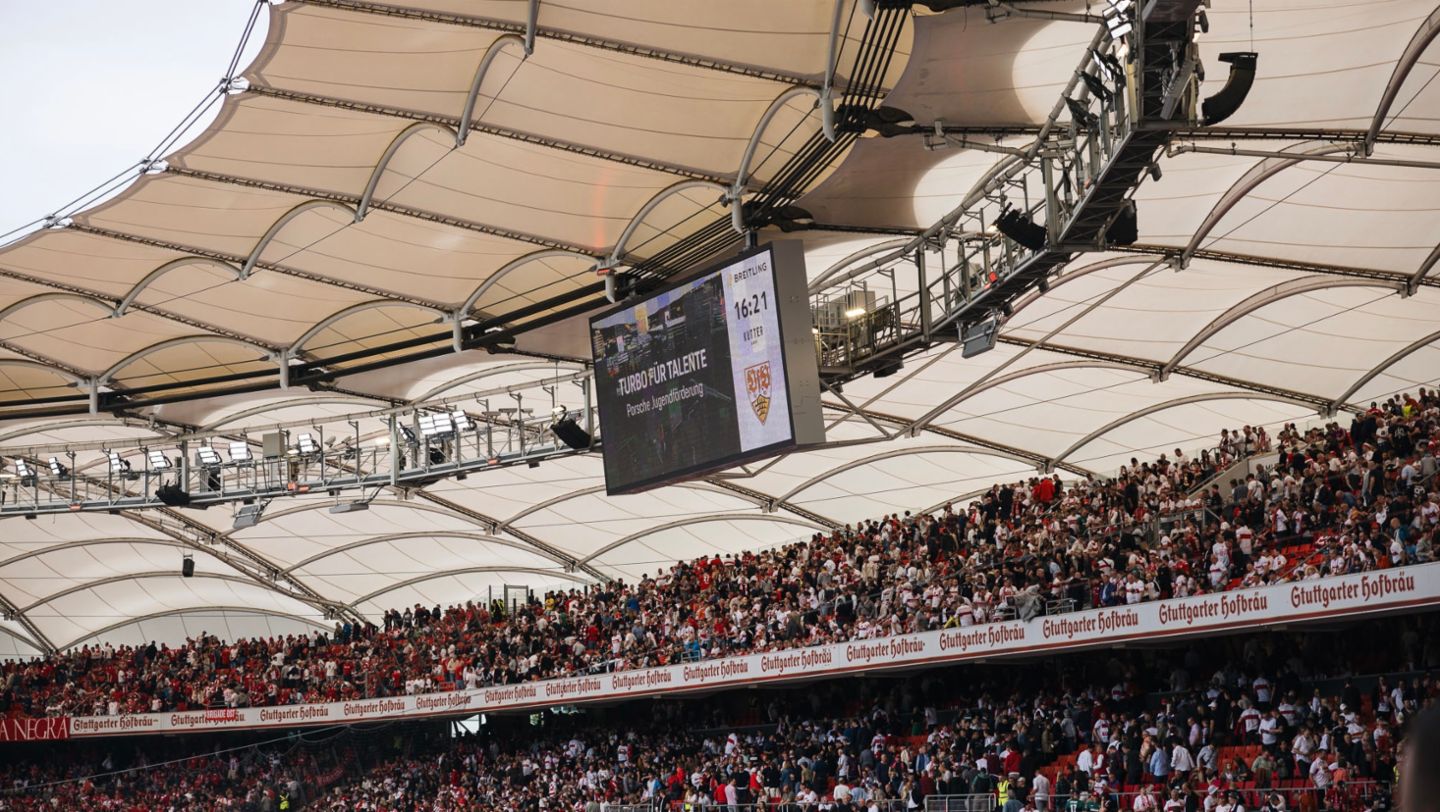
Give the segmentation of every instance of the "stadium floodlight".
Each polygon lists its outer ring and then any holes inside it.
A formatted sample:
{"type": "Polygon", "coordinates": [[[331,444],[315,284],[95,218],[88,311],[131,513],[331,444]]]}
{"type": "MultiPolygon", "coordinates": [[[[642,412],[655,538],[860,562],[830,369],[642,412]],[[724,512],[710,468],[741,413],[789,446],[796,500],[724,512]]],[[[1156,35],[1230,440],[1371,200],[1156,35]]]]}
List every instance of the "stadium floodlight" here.
{"type": "Polygon", "coordinates": [[[453,429],[448,413],[427,413],[419,415],[417,422],[422,436],[427,438],[451,433],[453,429]]]}
{"type": "Polygon", "coordinates": [[[108,461],[109,473],[117,475],[128,475],[131,471],[132,467],[130,462],[120,456],[118,452],[108,449],[105,451],[108,461]]]}
{"type": "Polygon", "coordinates": [[[307,456],[319,453],[320,449],[313,436],[308,433],[301,433],[297,440],[297,447],[300,453],[307,456]]]}
{"type": "Polygon", "coordinates": [[[146,455],[151,471],[163,471],[172,468],[172,461],[160,450],[147,450],[146,455]]]}
{"type": "Polygon", "coordinates": [[[197,459],[200,465],[207,467],[217,467],[222,464],[222,460],[218,452],[213,448],[209,446],[200,446],[197,450],[197,459]]]}
{"type": "Polygon", "coordinates": [[[468,415],[462,410],[457,408],[451,412],[450,417],[456,431],[464,432],[469,430],[474,426],[468,415]]]}
{"type": "Polygon", "coordinates": [[[69,476],[69,469],[59,461],[57,457],[52,456],[48,460],[48,465],[54,477],[59,478],[64,478],[69,476]]]}
{"type": "Polygon", "coordinates": [[[240,463],[252,461],[253,457],[252,452],[247,441],[231,441],[229,448],[229,455],[231,463],[240,463]]]}
{"type": "Polygon", "coordinates": [[[35,472],[28,462],[17,458],[14,463],[15,474],[22,479],[28,479],[35,476],[35,472]]]}
{"type": "Polygon", "coordinates": [[[1103,14],[1106,25],[1109,30],[1112,39],[1117,39],[1131,32],[1134,26],[1131,9],[1134,5],[1133,0],[1106,0],[1109,7],[1103,14]]]}
{"type": "Polygon", "coordinates": [[[255,526],[260,520],[266,505],[262,504],[250,504],[239,507],[234,516],[233,529],[237,530],[255,526]]]}

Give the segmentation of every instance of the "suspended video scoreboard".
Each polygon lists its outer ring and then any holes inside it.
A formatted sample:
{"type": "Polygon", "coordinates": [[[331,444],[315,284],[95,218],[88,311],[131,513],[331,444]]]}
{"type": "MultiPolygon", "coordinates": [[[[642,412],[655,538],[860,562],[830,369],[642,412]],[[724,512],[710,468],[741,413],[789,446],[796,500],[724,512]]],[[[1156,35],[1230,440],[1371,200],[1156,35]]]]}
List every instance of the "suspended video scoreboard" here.
{"type": "Polygon", "coordinates": [[[774,454],[792,447],[823,442],[824,430],[803,252],[799,243],[779,242],[753,249],[640,300],[623,303],[592,318],[590,325],[607,491],[611,495],[636,492],[774,454]]]}

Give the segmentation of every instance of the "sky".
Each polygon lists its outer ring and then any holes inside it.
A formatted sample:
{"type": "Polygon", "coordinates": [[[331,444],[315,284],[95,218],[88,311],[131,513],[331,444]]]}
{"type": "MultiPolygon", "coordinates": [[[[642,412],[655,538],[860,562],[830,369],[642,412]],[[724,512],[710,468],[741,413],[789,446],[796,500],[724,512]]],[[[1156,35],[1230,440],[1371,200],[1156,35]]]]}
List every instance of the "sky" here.
{"type": "MultiPolygon", "coordinates": [[[[0,235],[51,212],[140,160],[217,84],[226,71],[255,0],[46,0],[40,3],[0,0],[0,135],[0,235]]],[[[267,17],[263,12],[241,61],[242,71],[263,42],[267,17]]],[[[217,103],[191,135],[197,134],[219,108],[217,103]]]]}

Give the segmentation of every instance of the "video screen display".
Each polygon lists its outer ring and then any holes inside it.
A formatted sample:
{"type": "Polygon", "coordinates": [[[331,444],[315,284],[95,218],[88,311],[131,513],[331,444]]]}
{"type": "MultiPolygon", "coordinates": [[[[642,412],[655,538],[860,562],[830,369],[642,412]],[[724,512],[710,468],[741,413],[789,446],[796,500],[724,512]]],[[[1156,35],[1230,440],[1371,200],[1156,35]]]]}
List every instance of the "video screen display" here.
{"type": "Polygon", "coordinates": [[[593,318],[590,326],[608,493],[632,492],[684,476],[724,467],[795,443],[774,253],[767,246],[649,297],[593,318]]]}

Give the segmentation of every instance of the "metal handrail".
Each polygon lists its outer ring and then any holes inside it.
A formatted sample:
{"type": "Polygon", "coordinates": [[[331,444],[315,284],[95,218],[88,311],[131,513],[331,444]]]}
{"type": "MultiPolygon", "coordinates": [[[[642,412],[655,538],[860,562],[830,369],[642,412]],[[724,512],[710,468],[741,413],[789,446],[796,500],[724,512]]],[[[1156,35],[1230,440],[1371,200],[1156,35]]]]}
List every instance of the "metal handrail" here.
{"type": "Polygon", "coordinates": [[[1134,129],[1130,93],[1117,92],[1106,100],[1092,96],[1078,77],[1093,68],[1097,54],[1108,54],[1114,46],[1101,27],[1036,142],[1019,158],[1003,162],[968,194],[960,206],[906,245],[849,269],[838,269],[817,279],[811,285],[812,310],[818,314],[849,293],[885,289],[893,292],[889,300],[866,309],[841,329],[819,326],[815,339],[822,373],[842,377],[861,364],[930,340],[933,335],[984,316],[984,311],[1002,304],[993,293],[1018,276],[1031,272],[1033,263],[1041,257],[1078,249],[1061,243],[1112,162],[1124,150],[1134,129]],[[1025,212],[1033,222],[1046,224],[1047,244],[1039,250],[1028,249],[994,228],[999,215],[1010,207],[1025,212]],[[1083,111],[1087,120],[1071,122],[1062,135],[1051,137],[1061,112],[1071,108],[1072,120],[1083,111]],[[913,274],[914,284],[901,294],[895,278],[900,271],[913,274]],[[927,276],[926,255],[940,255],[941,268],[927,276]],[[953,249],[953,262],[945,256],[953,249]]]}

